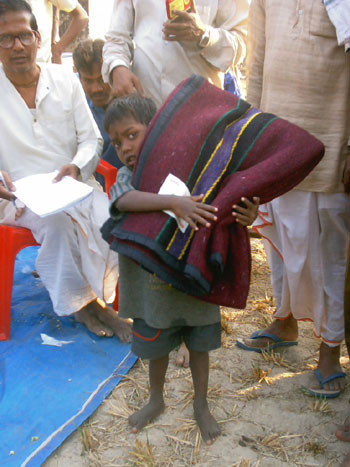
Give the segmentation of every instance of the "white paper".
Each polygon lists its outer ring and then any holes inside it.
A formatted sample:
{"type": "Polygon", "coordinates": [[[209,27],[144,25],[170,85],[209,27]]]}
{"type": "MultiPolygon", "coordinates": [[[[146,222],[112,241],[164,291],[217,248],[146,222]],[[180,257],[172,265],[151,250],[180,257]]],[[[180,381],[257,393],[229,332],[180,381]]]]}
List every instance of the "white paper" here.
{"type": "MultiPolygon", "coordinates": [[[[177,177],[172,174],[169,174],[163,183],[159,190],[158,194],[165,195],[188,196],[190,196],[190,192],[184,182],[183,182],[177,177]]],[[[173,212],[169,210],[165,210],[164,212],[175,219],[181,232],[184,233],[187,227],[188,227],[188,223],[183,219],[176,216],[173,212]]]]}
{"type": "Polygon", "coordinates": [[[42,345],[47,345],[60,347],[65,344],[69,344],[74,342],[72,341],[70,341],[58,340],[50,336],[43,333],[40,334],[40,335],[42,339],[42,345]]]}
{"type": "Polygon", "coordinates": [[[53,180],[59,171],[55,171],[50,173],[33,175],[25,177],[14,182],[16,189],[15,194],[17,198],[25,204],[28,208],[41,217],[44,217],[62,211],[76,204],[91,194],[93,190],[93,188],[66,175],[61,181],[53,183],[53,180]]]}

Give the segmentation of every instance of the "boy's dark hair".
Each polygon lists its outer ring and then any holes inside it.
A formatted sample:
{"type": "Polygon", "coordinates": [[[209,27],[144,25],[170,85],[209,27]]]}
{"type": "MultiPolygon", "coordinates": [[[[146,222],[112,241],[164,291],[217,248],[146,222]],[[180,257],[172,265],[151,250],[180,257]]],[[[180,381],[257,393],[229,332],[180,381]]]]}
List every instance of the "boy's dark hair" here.
{"type": "Polygon", "coordinates": [[[157,109],[153,100],[135,93],[122,97],[113,99],[106,110],[104,121],[105,130],[108,132],[108,128],[116,121],[120,121],[126,117],[131,117],[143,125],[148,126],[150,122],[156,113],[157,109]]]}
{"type": "Polygon", "coordinates": [[[93,40],[89,38],[80,43],[75,49],[73,53],[73,58],[74,66],[77,72],[84,71],[82,72],[92,73],[92,68],[94,63],[98,64],[102,64],[102,51],[104,44],[104,40],[100,39],[93,40]]]}
{"type": "Polygon", "coordinates": [[[31,7],[26,1],[22,0],[0,0],[0,17],[10,12],[20,12],[22,11],[27,12],[31,15],[30,22],[30,26],[32,30],[38,32],[38,27],[36,19],[32,11],[31,7]]]}

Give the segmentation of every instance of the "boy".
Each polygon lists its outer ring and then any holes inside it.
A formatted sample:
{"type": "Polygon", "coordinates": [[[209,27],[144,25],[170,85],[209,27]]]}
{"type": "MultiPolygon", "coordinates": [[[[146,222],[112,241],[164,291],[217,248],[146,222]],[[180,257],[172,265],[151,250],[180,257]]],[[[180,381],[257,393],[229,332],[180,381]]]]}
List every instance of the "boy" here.
{"type": "MultiPolygon", "coordinates": [[[[150,395],[149,402],[140,410],[131,415],[129,421],[133,432],[137,432],[161,413],[164,409],[163,388],[170,352],[184,340],[190,352],[190,364],[194,387],[194,414],[204,441],[210,445],[220,433],[219,426],[209,410],[207,399],[209,364],[208,352],[220,346],[221,329],[219,307],[196,299],[167,285],[124,256],[120,254],[120,316],[134,319],[132,351],[139,357],[149,359],[150,395]]],[[[179,217],[187,221],[192,229],[197,230],[197,223],[209,228],[211,222],[215,222],[217,208],[201,203],[203,195],[188,197],[155,194],[138,191],[131,184],[132,170],[142,141],[148,125],[156,111],[155,104],[149,99],[135,94],[114,100],[107,109],[105,119],[105,128],[124,165],[119,171],[116,183],[111,192],[112,197],[110,211],[112,218],[118,221],[124,212],[156,211],[171,210],[179,217]]],[[[259,199],[255,198],[253,203],[245,200],[246,208],[238,207],[234,215],[241,224],[246,225],[255,219],[259,199]]],[[[102,232],[108,236],[106,223],[102,232]]]]}

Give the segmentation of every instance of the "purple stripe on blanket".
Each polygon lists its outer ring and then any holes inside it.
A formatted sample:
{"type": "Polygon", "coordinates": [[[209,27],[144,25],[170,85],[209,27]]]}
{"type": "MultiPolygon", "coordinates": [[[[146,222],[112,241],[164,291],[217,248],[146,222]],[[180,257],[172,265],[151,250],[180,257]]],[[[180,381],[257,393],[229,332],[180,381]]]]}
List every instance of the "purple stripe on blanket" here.
{"type": "MultiPolygon", "coordinates": [[[[261,112],[255,108],[251,107],[243,116],[227,126],[221,145],[213,156],[205,170],[201,175],[191,193],[193,196],[203,194],[205,195],[204,200],[205,201],[207,193],[211,191],[222,179],[225,174],[226,168],[234,154],[235,143],[245,125],[256,115],[261,112]]],[[[168,251],[172,255],[178,258],[181,254],[193,232],[190,228],[187,228],[184,234],[179,229],[175,234],[176,236],[168,251]]]]}

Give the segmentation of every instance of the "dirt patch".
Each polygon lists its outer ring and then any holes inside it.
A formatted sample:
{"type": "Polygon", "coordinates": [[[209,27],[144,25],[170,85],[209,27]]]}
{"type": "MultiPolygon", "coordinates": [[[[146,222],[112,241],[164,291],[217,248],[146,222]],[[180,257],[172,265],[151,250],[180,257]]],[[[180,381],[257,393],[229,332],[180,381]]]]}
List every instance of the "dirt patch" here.
{"type": "MultiPolygon", "coordinates": [[[[87,422],[73,434],[45,463],[44,467],[157,466],[235,466],[239,467],[320,466],[337,466],[350,449],[350,445],[338,441],[334,435],[337,425],[343,422],[346,414],[350,412],[348,391],[337,399],[329,402],[311,398],[303,393],[301,386],[308,385],[317,357],[319,343],[314,337],[311,323],[300,323],[299,345],[280,352],[262,355],[238,349],[235,345],[236,337],[248,335],[252,332],[265,326],[272,320],[274,305],[269,279],[269,273],[261,241],[252,239],[253,265],[251,289],[246,310],[222,309],[222,349],[212,352],[209,397],[211,409],[221,425],[223,434],[211,447],[205,446],[201,441],[197,427],[193,420],[192,401],[192,382],[189,370],[177,368],[174,364],[176,354],[172,354],[166,382],[166,411],[151,425],[137,435],[131,434],[127,421],[129,415],[146,402],[148,394],[147,362],[139,361],[123,381],[87,422]]],[[[345,345],[342,350],[342,364],[348,373],[349,366],[345,345]]]]}

